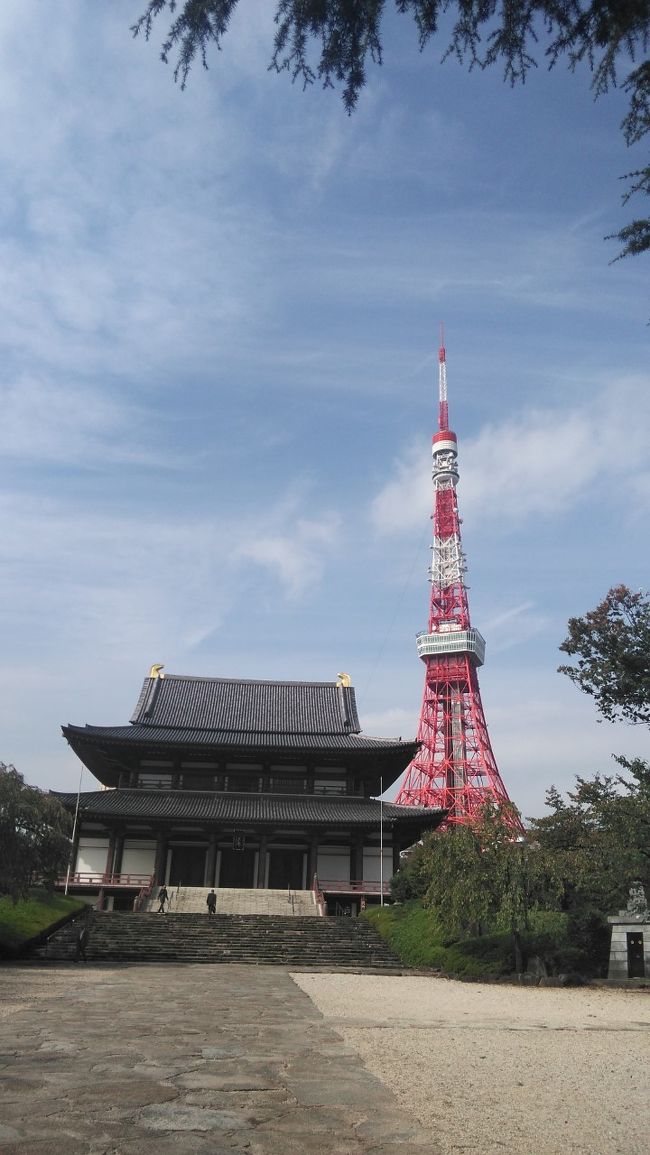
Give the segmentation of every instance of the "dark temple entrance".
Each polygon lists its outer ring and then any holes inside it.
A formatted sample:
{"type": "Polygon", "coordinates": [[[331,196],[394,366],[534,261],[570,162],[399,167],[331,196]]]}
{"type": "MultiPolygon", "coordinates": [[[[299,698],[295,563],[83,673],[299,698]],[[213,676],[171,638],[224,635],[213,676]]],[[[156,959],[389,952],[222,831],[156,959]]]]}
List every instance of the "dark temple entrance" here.
{"type": "Polygon", "coordinates": [[[304,851],[299,849],[270,849],[269,854],[268,889],[289,889],[298,890],[303,888],[304,851]]]}
{"type": "Polygon", "coordinates": [[[240,850],[225,847],[221,852],[221,862],[218,885],[222,887],[240,888],[249,889],[255,887],[255,850],[247,848],[240,850]]]}
{"type": "Polygon", "coordinates": [[[169,884],[175,886],[188,886],[203,887],[205,879],[206,851],[205,847],[186,846],[172,847],[169,884]]]}

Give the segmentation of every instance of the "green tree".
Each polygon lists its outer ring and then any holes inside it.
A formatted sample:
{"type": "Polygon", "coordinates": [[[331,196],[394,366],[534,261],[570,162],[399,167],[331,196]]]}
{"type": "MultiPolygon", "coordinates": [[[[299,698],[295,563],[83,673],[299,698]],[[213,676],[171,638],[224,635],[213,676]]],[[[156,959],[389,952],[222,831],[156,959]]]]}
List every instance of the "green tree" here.
{"type": "Polygon", "coordinates": [[[25,783],[23,776],[13,766],[0,763],[0,895],[8,895],[15,900],[26,895],[30,886],[39,881],[51,886],[56,877],[66,869],[69,853],[70,816],[55,798],[25,783]]]}
{"type": "Polygon", "coordinates": [[[568,958],[573,951],[575,962],[565,969],[591,968],[594,973],[606,973],[610,936],[607,916],[626,905],[632,880],[640,879],[650,894],[650,768],[643,761],[618,759],[626,774],[613,776],[595,776],[591,781],[578,777],[576,787],[564,800],[554,787],[548,792],[547,801],[550,813],[530,823],[529,835],[546,860],[553,860],[557,878],[561,881],[560,906],[568,918],[567,928],[568,958]]]}
{"type": "MultiPolygon", "coordinates": [[[[630,884],[637,878],[650,888],[650,765],[641,759],[616,758],[624,774],[598,775],[589,780],[579,777],[566,802],[554,788],[546,795],[550,813],[531,823],[531,833],[547,851],[555,853],[565,881],[563,906],[582,925],[597,913],[603,918],[626,903],[630,884]]],[[[603,601],[583,617],[569,619],[568,636],[559,649],[577,659],[576,664],[559,667],[581,690],[591,696],[603,718],[641,724],[650,723],[650,597],[643,591],[633,593],[624,585],[612,588],[603,601]]]]}
{"type": "MultiPolygon", "coordinates": [[[[502,4],[489,0],[394,0],[396,10],[414,18],[421,51],[437,33],[442,20],[452,13],[450,38],[442,53],[479,69],[502,64],[505,79],[513,85],[523,81],[541,51],[551,69],[563,56],[572,70],[584,61],[591,70],[594,94],[599,97],[620,83],[630,98],[629,110],[621,125],[627,145],[638,143],[650,129],[650,61],[637,61],[646,52],[650,35],[650,0],[514,0],[502,4]],[[636,65],[621,78],[621,68],[636,65]]],[[[305,86],[318,79],[326,86],[343,85],[343,102],[349,113],[355,106],[366,79],[367,63],[381,64],[383,52],[382,25],[387,0],[276,0],[276,31],[270,67],[279,72],[287,70],[305,86]]],[[[145,10],[131,29],[150,38],[156,17],[166,11],[172,19],[160,54],[165,62],[176,52],[175,78],[184,86],[197,56],[206,68],[210,46],[220,47],[238,0],[148,0],[145,10]]],[[[650,248],[650,219],[639,218],[611,236],[623,245],[619,256],[635,255],[650,248]]],[[[650,165],[626,175],[630,182],[623,203],[638,193],[650,195],[650,165]]]]}
{"type": "Polygon", "coordinates": [[[517,969],[522,969],[522,934],[529,929],[530,917],[534,911],[554,908],[562,891],[562,881],[556,870],[554,856],[547,857],[537,848],[531,847],[526,839],[513,837],[512,815],[504,813],[504,807],[486,806],[474,825],[460,825],[426,836],[421,847],[395,879],[393,897],[421,897],[423,904],[433,910],[444,933],[453,939],[479,935],[486,932],[505,931],[510,935],[517,969]],[[408,895],[409,874],[413,891],[408,895]]]}
{"type": "Polygon", "coordinates": [[[530,823],[529,838],[541,848],[546,857],[555,856],[557,873],[562,880],[562,907],[571,912],[597,910],[604,916],[625,905],[630,884],[636,877],[650,888],[650,769],[644,761],[618,759],[626,774],[609,776],[597,775],[591,780],[578,777],[575,789],[569,792],[566,802],[554,787],[547,793],[547,803],[550,813],[530,823]]]}
{"type": "Polygon", "coordinates": [[[567,675],[581,690],[594,698],[597,708],[604,718],[611,721],[621,718],[632,723],[650,723],[650,598],[646,592],[632,593],[625,584],[611,589],[600,604],[581,618],[571,618],[568,623],[568,636],[560,647],[561,651],[577,659],[577,665],[561,665],[558,670],[567,675]]]}

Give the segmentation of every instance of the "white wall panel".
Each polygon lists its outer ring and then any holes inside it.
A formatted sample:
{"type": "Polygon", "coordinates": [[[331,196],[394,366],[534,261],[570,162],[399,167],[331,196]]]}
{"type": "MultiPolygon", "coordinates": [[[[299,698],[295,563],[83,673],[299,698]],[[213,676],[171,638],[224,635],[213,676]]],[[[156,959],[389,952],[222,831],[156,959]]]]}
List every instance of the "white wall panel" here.
{"type": "Polygon", "coordinates": [[[350,852],[342,848],[334,850],[318,849],[317,872],[319,879],[335,881],[350,881],[350,852]]]}
{"type": "Polygon", "coordinates": [[[152,875],[154,871],[156,851],[156,842],[125,840],[122,860],[121,873],[128,874],[152,875]]]}
{"type": "Polygon", "coordinates": [[[100,874],[106,871],[109,843],[108,838],[100,838],[84,837],[79,839],[79,843],[75,872],[100,874]]]}
{"type": "MultiPolygon", "coordinates": [[[[380,850],[372,848],[364,848],[363,869],[363,881],[380,882],[380,850]]],[[[388,882],[393,874],[392,849],[384,849],[384,861],[383,865],[384,873],[384,882],[388,882]]]]}

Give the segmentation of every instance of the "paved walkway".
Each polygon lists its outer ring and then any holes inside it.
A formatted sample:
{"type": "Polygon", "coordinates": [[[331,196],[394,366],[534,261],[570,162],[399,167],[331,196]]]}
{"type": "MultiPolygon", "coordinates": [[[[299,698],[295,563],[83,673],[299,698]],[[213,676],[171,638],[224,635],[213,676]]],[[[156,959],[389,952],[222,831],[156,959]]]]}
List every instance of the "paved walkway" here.
{"type": "Polygon", "coordinates": [[[391,1092],[365,1068],[283,968],[196,965],[95,966],[52,964],[4,967],[0,973],[0,1152],[4,1155],[167,1155],[226,1155],[424,1155],[436,1155],[431,1135],[400,1111],[391,1092]]]}

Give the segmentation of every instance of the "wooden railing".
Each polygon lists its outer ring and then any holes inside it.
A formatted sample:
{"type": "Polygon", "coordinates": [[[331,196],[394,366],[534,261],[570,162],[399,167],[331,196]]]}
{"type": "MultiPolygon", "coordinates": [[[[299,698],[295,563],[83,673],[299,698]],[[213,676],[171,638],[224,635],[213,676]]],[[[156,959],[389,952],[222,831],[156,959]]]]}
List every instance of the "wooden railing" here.
{"type": "Polygon", "coordinates": [[[323,917],[327,915],[327,907],[325,895],[322,892],[316,872],[313,877],[312,886],[312,890],[314,897],[314,901],[317,907],[319,916],[323,917]]]}
{"type": "Polygon", "coordinates": [[[154,875],[151,875],[139,891],[133,902],[133,908],[134,912],[139,912],[142,908],[143,904],[150,896],[152,892],[154,883],[154,875]]]}
{"type": "MultiPolygon", "coordinates": [[[[130,873],[75,872],[70,874],[67,880],[68,887],[72,886],[91,887],[97,886],[104,887],[114,887],[145,888],[153,883],[153,876],[149,875],[130,873]]],[[[67,876],[63,875],[57,881],[57,886],[65,885],[67,876]]]]}
{"type": "MultiPolygon", "coordinates": [[[[382,893],[382,884],[378,881],[355,880],[349,881],[318,879],[318,885],[321,892],[351,895],[378,895],[382,893]]],[[[386,897],[390,894],[390,881],[385,881],[383,885],[383,892],[386,897]]]]}

